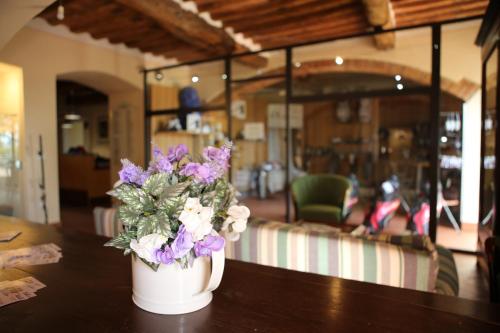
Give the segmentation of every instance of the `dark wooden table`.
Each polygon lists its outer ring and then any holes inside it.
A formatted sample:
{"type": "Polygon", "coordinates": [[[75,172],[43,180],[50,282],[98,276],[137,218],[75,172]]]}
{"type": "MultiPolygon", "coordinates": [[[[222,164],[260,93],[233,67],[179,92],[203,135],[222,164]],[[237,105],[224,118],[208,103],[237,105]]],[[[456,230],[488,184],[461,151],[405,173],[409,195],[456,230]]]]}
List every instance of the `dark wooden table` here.
{"type": "Polygon", "coordinates": [[[215,291],[212,303],[205,308],[191,314],[172,316],[158,315],[146,312],[136,307],[131,301],[131,283],[130,258],[122,256],[120,251],[102,246],[106,238],[66,231],[58,228],[31,224],[14,219],[0,218],[0,231],[18,229],[23,233],[10,243],[0,243],[0,250],[9,249],[50,242],[58,244],[63,250],[63,257],[60,263],[0,270],[0,281],[17,279],[31,274],[48,286],[40,290],[37,297],[0,308],[0,332],[218,332],[350,332],[438,332],[500,332],[500,306],[456,298],[329,277],[227,260],[225,272],[221,286],[215,291]]]}

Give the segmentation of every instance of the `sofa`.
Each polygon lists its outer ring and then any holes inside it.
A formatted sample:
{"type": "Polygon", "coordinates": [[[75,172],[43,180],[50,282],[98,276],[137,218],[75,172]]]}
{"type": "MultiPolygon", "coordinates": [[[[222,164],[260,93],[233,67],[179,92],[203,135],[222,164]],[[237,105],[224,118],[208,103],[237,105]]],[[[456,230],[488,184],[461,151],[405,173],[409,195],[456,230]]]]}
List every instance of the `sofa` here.
{"type": "MultiPolygon", "coordinates": [[[[357,236],[341,233],[338,229],[320,224],[309,223],[289,224],[253,218],[237,242],[226,242],[226,258],[259,264],[379,284],[455,296],[458,296],[458,276],[452,253],[444,248],[433,244],[427,236],[391,236],[387,235],[367,236],[357,236]]],[[[114,209],[97,208],[94,210],[96,233],[112,238],[122,228],[114,209]]]]}

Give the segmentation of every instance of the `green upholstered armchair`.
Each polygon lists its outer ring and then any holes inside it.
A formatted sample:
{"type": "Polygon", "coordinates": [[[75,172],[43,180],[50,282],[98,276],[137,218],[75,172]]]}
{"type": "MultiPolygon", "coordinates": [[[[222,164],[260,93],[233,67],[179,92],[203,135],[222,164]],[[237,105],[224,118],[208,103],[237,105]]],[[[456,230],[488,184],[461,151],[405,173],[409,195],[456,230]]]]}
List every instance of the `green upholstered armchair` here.
{"type": "Polygon", "coordinates": [[[297,220],[301,220],[323,222],[334,222],[341,223],[348,212],[346,206],[351,190],[351,184],[348,178],[339,175],[325,174],[319,174],[317,175],[308,175],[295,179],[291,186],[295,207],[297,220]]]}

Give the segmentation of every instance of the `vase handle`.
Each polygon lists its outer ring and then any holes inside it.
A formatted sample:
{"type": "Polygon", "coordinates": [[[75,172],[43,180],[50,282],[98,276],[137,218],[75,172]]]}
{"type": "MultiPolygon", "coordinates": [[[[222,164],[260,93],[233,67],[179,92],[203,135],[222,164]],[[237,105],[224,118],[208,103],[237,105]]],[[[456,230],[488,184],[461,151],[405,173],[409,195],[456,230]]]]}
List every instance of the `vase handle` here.
{"type": "Polygon", "coordinates": [[[210,278],[206,288],[205,288],[204,292],[209,292],[215,290],[219,285],[221,281],[223,274],[225,262],[225,253],[224,246],[221,250],[212,252],[211,260],[212,262],[212,269],[210,278]]]}

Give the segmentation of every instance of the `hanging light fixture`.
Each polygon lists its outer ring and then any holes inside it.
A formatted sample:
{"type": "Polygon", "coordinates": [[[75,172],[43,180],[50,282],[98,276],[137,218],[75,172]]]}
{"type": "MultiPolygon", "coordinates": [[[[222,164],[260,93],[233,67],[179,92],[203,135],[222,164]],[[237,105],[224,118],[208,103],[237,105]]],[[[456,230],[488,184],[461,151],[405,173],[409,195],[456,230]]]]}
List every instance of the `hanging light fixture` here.
{"type": "Polygon", "coordinates": [[[65,119],[71,121],[77,121],[81,119],[81,116],[79,114],[73,113],[69,113],[64,116],[65,119]]]}
{"type": "Polygon", "coordinates": [[[57,10],[57,19],[61,21],[64,20],[65,15],[65,11],[62,0],[59,0],[59,4],[57,10]]]}

